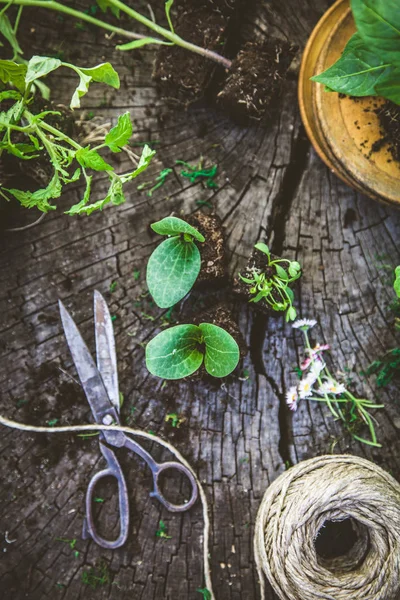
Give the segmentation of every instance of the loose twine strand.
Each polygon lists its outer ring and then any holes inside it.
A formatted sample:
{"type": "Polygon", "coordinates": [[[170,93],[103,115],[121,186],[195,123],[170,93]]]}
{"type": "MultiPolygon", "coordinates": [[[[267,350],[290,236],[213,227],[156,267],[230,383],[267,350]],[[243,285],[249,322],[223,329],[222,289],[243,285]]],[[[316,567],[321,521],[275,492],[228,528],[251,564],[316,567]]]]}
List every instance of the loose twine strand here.
{"type": "MultiPolygon", "coordinates": [[[[281,600],[400,600],[400,486],[392,476],[370,461],[350,455],[327,455],[304,461],[286,471],[267,489],[260,506],[255,525],[254,550],[262,600],[265,600],[265,575],[281,600]],[[344,556],[328,559],[317,555],[315,540],[326,521],[342,521],[349,518],[358,540],[344,556]]],[[[210,525],[207,500],[203,487],[191,466],[174,446],[154,435],[125,426],[92,424],[54,427],[31,426],[10,420],[0,415],[0,424],[23,431],[52,433],[114,430],[151,440],[167,449],[190,470],[198,486],[203,511],[203,558],[205,583],[211,600],[216,600],[212,587],[209,550],[210,525]]]]}
{"type": "Polygon", "coordinates": [[[291,468],[277,479],[267,490],[260,505],[255,527],[254,549],[263,600],[265,599],[265,575],[281,600],[400,600],[400,485],[396,480],[378,466],[364,459],[348,455],[328,455],[307,460],[291,468]],[[342,521],[349,518],[358,540],[344,556],[330,559],[318,556],[315,546],[315,541],[319,531],[326,521],[342,521]]]}
{"type": "Polygon", "coordinates": [[[206,587],[211,595],[209,600],[216,600],[212,587],[209,550],[209,543],[210,525],[207,500],[202,484],[191,466],[175,447],[157,436],[143,431],[124,426],[115,425],[91,424],[72,426],[62,426],[54,427],[34,426],[21,423],[10,420],[0,415],[0,424],[19,430],[34,432],[53,433],[63,433],[90,431],[101,431],[112,430],[130,434],[135,436],[144,438],[157,443],[170,451],[192,474],[197,484],[202,505],[203,519],[203,554],[204,576],[206,587]]]}

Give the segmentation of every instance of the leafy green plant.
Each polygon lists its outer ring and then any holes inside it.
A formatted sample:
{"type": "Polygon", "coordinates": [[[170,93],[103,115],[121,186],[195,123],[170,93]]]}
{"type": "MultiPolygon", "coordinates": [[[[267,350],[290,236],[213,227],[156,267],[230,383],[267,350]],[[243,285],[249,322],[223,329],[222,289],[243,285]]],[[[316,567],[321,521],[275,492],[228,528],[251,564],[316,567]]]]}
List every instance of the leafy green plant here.
{"type": "Polygon", "coordinates": [[[152,229],[160,235],[169,236],[154,251],[148,261],[146,277],[149,290],[156,304],[161,308],[168,308],[174,305],[188,293],[194,284],[200,271],[201,257],[196,242],[204,242],[205,238],[193,227],[180,218],[174,217],[167,217],[151,225],[152,229]]]}
{"type": "MultiPolygon", "coordinates": [[[[400,347],[396,347],[386,352],[383,356],[382,356],[370,364],[366,372],[367,375],[376,375],[376,382],[378,387],[384,387],[390,383],[394,377],[400,375],[400,347]]],[[[400,266],[395,267],[395,279],[393,287],[397,297],[397,301],[392,307],[396,315],[399,313],[400,299],[400,266]]],[[[400,330],[400,320],[398,316],[395,317],[395,328],[400,330]]]]}
{"type": "Polygon", "coordinates": [[[164,539],[172,539],[172,536],[168,535],[167,527],[164,521],[160,520],[159,522],[159,526],[155,534],[157,538],[158,537],[164,539]]]}
{"type": "Polygon", "coordinates": [[[257,243],[255,248],[266,255],[267,259],[267,268],[263,271],[257,268],[253,268],[251,276],[245,277],[238,273],[241,280],[250,287],[249,292],[253,296],[249,301],[256,303],[261,301],[268,305],[272,310],[279,311],[286,311],[286,321],[288,322],[296,319],[297,313],[293,305],[294,297],[293,292],[289,286],[301,276],[301,265],[296,261],[291,261],[287,259],[273,257],[267,245],[263,243],[257,243]]]}
{"type": "Polygon", "coordinates": [[[400,13],[398,0],[351,0],[351,7],[356,25],[357,31],[350,39],[338,61],[321,74],[311,77],[313,81],[325,84],[327,91],[334,91],[353,96],[381,96],[400,105],[400,13]]]}
{"type": "Polygon", "coordinates": [[[16,35],[22,12],[23,7],[32,7],[49,9],[69,16],[78,19],[78,23],[85,22],[104,29],[117,35],[132,40],[124,44],[115,46],[118,50],[123,51],[132,50],[150,44],[160,45],[179,46],[187,50],[201,55],[221,65],[226,69],[231,68],[231,61],[215,52],[198,46],[183,39],[175,33],[170,13],[174,0],[165,0],[165,12],[168,28],[159,25],[151,19],[146,17],[120,0],[96,0],[97,5],[104,14],[109,9],[118,19],[122,13],[126,16],[145,26],[162,38],[136,33],[113,25],[95,17],[89,13],[71,8],[67,3],[59,2],[52,0],[0,0],[0,6],[4,4],[4,8],[0,13],[1,17],[0,24],[0,32],[6,39],[11,46],[14,54],[14,59],[22,53],[17,40],[16,35]],[[5,13],[11,6],[18,6],[18,11],[13,26],[5,13]]]}
{"type": "Polygon", "coordinates": [[[10,105],[8,109],[0,113],[0,157],[3,152],[16,156],[19,160],[28,161],[38,158],[51,165],[52,174],[46,187],[32,192],[0,187],[0,194],[8,201],[11,195],[27,208],[35,207],[45,213],[56,208],[51,202],[60,197],[65,185],[80,180],[83,176],[86,186],[82,199],[68,210],[67,214],[88,214],[103,207],[110,202],[116,206],[125,202],[123,187],[147,168],[155,152],[145,145],[136,169],[129,173],[121,175],[116,174],[113,167],[106,162],[99,152],[104,147],[117,154],[128,142],[132,134],[132,123],[128,112],[119,116],[117,125],[110,130],[104,138],[104,142],[95,147],[83,146],[63,132],[51,125],[51,119],[62,114],[55,110],[35,111],[34,104],[34,88],[42,77],[61,67],[68,68],[79,76],[79,83],[73,94],[70,105],[71,109],[78,108],[82,97],[88,92],[91,81],[101,82],[118,89],[120,84],[118,75],[109,62],[90,68],[78,67],[54,58],[33,56],[27,65],[0,59],[0,101],[10,105]],[[109,176],[110,184],[106,198],[90,203],[93,174],[89,175],[89,171],[104,172],[109,176]]]}
{"type": "Polygon", "coordinates": [[[152,374],[162,378],[174,380],[186,377],[198,370],[203,363],[206,370],[210,375],[220,378],[229,375],[237,366],[239,359],[239,348],[233,337],[222,328],[212,324],[203,323],[198,326],[190,324],[175,326],[161,332],[146,345],[146,364],[148,369],[152,374]]]}

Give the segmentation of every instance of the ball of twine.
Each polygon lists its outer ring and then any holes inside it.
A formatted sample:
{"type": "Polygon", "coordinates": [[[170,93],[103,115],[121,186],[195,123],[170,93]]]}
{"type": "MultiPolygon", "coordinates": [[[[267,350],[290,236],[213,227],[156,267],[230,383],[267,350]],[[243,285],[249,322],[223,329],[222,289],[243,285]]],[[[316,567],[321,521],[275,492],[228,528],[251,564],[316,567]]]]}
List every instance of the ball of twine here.
{"type": "Polygon", "coordinates": [[[264,496],[257,517],[254,542],[255,555],[263,599],[265,595],[264,573],[281,600],[400,600],[400,486],[393,477],[374,464],[364,459],[347,455],[330,455],[307,460],[291,468],[283,474],[269,487],[264,496]],[[354,545],[342,557],[328,558],[318,555],[315,541],[321,529],[327,521],[341,521],[349,519],[356,538],[354,545]]]}

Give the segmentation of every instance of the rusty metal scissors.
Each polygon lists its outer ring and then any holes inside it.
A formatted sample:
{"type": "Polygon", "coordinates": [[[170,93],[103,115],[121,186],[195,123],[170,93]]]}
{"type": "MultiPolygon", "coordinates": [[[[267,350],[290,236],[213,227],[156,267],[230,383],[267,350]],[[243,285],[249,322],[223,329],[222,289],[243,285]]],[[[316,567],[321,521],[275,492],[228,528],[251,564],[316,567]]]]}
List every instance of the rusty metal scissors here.
{"type": "MultiPolygon", "coordinates": [[[[197,499],[198,491],[194,477],[188,468],[180,463],[173,461],[157,463],[148,451],[124,433],[119,431],[100,431],[99,445],[102,454],[107,463],[107,468],[95,474],[89,482],[86,497],[86,515],[83,528],[83,539],[90,537],[101,547],[109,549],[119,548],[126,542],[129,531],[129,505],[126,481],[119,462],[111,447],[120,448],[124,447],[134,452],[144,460],[150,468],[153,476],[153,490],[149,493],[171,512],[182,512],[191,508],[197,499]],[[117,540],[106,540],[98,534],[95,527],[92,509],[95,485],[103,478],[108,476],[114,477],[118,484],[120,523],[120,532],[117,540]],[[166,499],[159,488],[159,474],[169,469],[175,469],[186,475],[191,486],[191,498],[183,504],[177,506],[166,499]]],[[[77,372],[96,422],[100,424],[120,424],[119,413],[120,405],[116,353],[112,321],[108,307],[102,295],[95,290],[94,297],[95,330],[97,367],[73,319],[60,300],[59,303],[60,313],[65,334],[77,372]]]]}

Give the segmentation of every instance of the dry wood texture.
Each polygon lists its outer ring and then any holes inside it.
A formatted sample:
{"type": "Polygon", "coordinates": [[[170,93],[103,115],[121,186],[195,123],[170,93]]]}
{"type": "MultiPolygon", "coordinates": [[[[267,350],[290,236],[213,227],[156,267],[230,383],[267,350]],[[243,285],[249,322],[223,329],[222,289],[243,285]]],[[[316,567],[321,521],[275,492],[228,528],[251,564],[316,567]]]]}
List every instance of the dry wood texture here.
{"type": "MultiPolygon", "coordinates": [[[[218,600],[253,600],[259,597],[252,547],[253,526],[259,502],[267,486],[285,469],[285,465],[328,452],[349,452],[372,459],[398,477],[400,414],[396,388],[378,394],[387,407],[378,414],[377,432],[383,447],[380,451],[352,442],[321,405],[303,403],[293,416],[285,408],[284,392],[294,381],[301,340],[282,320],[257,318],[246,304],[235,308],[250,350],[243,366],[250,375],[244,382],[234,376],[226,384],[204,385],[198,382],[164,384],[146,372],[142,345],[160,326],[161,314],[141,294],[145,289],[145,262],[157,242],[148,224],[175,211],[195,211],[197,200],[209,200],[225,224],[229,246],[231,274],[243,266],[255,242],[263,235],[276,253],[298,259],[304,267],[297,300],[301,315],[319,318],[318,340],[331,343],[335,366],[354,369],[358,391],[375,398],[375,388],[357,374],[395,341],[387,319],[393,295],[386,266],[399,263],[399,213],[353,192],[330,173],[312,151],[301,126],[297,106],[295,69],[287,80],[277,116],[260,125],[240,128],[209,107],[197,107],[184,112],[169,112],[158,97],[151,79],[153,49],[123,54],[115,52],[102,33],[77,29],[42,11],[26,14],[22,40],[27,54],[63,51],[64,57],[85,65],[110,59],[121,75],[123,89],[118,93],[94,86],[84,106],[114,123],[118,114],[128,109],[136,123],[136,141],[158,140],[156,160],[142,179],[149,180],[165,167],[174,167],[175,159],[197,162],[201,156],[219,166],[219,190],[206,190],[179,177],[179,168],[151,198],[131,187],[128,203],[85,218],[71,218],[62,214],[82,190],[72,189],[40,226],[19,234],[5,234],[0,241],[1,360],[0,365],[1,412],[11,418],[39,425],[57,418],[59,424],[92,422],[82,390],[70,377],[75,374],[62,332],[57,306],[58,297],[65,302],[93,348],[92,294],[95,287],[105,294],[114,280],[117,290],[107,295],[115,321],[121,391],[125,398],[121,416],[126,423],[164,435],[190,460],[204,483],[211,506],[212,575],[218,600]],[[166,413],[177,412],[187,418],[178,430],[165,422],[166,413]]],[[[201,505],[182,515],[171,515],[148,497],[151,482],[148,471],[133,457],[126,458],[133,530],[125,547],[112,553],[81,539],[84,494],[90,476],[102,466],[96,438],[84,439],[71,435],[45,436],[1,430],[1,540],[0,588],[3,600],[62,598],[177,600],[202,598],[195,590],[203,585],[201,505]],[[82,574],[102,559],[107,566],[110,581],[94,590],[82,581],[82,574]],[[155,536],[160,518],[166,523],[171,540],[163,540],[155,536]],[[77,539],[75,549],[55,538],[77,539]]],[[[303,46],[315,23],[330,3],[323,0],[260,0],[255,9],[249,7],[244,38],[274,34],[303,46]]],[[[114,488],[98,490],[106,502],[99,504],[108,532],[117,532],[117,508],[114,488]]],[[[72,74],[59,73],[52,78],[55,101],[68,102],[72,74]]],[[[129,169],[128,157],[121,153],[119,170],[129,169]]],[[[106,182],[100,182],[96,189],[100,198],[106,182]]]]}

